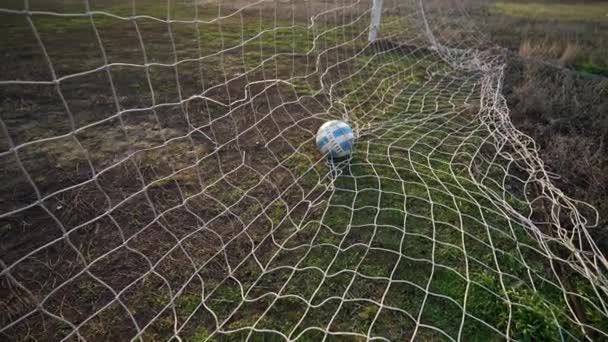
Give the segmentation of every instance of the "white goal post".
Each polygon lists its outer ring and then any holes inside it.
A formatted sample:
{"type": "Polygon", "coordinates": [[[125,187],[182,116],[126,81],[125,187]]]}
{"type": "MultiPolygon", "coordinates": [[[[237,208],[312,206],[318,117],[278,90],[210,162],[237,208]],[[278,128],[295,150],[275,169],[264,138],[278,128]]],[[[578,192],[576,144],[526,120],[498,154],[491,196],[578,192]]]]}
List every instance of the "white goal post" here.
{"type": "Polygon", "coordinates": [[[373,0],[373,4],[371,18],[369,37],[369,42],[373,42],[377,40],[379,35],[380,30],[382,13],[383,5],[383,0],[373,0]]]}

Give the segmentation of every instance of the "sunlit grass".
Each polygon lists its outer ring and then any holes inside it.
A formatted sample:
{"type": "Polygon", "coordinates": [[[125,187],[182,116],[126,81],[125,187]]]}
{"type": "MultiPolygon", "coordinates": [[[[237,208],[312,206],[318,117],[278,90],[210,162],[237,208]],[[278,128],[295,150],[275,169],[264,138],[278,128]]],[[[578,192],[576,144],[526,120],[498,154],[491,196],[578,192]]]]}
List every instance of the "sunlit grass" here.
{"type": "Polygon", "coordinates": [[[590,3],[566,4],[544,3],[526,3],[498,2],[492,7],[494,11],[503,14],[520,17],[528,17],[546,20],[573,21],[606,21],[608,18],[608,2],[604,3],[590,3]]]}

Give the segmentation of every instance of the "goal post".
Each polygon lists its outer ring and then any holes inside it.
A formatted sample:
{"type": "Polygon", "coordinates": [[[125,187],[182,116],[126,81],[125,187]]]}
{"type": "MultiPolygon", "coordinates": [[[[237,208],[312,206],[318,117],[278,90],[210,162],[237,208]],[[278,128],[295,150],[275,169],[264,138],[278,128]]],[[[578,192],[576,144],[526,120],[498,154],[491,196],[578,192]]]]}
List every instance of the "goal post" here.
{"type": "Polygon", "coordinates": [[[373,0],[373,4],[371,18],[369,37],[368,39],[370,43],[376,41],[378,38],[380,30],[381,21],[383,5],[383,0],[373,0]]]}

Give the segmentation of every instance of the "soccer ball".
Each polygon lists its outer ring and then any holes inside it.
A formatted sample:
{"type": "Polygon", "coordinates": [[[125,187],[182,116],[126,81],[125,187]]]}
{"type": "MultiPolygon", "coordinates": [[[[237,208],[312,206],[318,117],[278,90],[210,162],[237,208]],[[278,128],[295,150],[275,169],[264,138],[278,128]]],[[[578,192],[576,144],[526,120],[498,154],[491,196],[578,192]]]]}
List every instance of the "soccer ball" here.
{"type": "Polygon", "coordinates": [[[319,150],[329,158],[343,158],[348,156],[352,153],[355,137],[352,128],[345,122],[338,120],[332,120],[322,125],[319,129],[316,136],[316,143],[319,150]]]}

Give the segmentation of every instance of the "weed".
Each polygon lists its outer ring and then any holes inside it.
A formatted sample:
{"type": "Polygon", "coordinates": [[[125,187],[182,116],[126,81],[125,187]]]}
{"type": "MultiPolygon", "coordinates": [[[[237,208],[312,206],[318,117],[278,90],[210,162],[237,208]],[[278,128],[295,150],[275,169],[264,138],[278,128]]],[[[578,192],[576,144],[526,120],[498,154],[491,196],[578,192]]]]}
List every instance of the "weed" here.
{"type": "Polygon", "coordinates": [[[576,70],[589,74],[602,76],[607,77],[608,77],[608,67],[602,66],[595,64],[592,62],[584,62],[584,63],[576,65],[576,70]]]}

